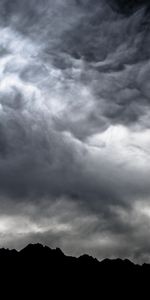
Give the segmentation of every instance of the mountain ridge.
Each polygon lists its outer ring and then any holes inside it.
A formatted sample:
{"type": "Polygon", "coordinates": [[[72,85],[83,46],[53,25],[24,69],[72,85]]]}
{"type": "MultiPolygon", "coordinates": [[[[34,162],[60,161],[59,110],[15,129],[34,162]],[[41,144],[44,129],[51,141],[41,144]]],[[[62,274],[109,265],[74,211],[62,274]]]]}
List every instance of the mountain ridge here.
{"type": "Polygon", "coordinates": [[[0,287],[4,289],[5,295],[8,294],[12,295],[12,290],[20,296],[20,289],[24,296],[28,299],[32,296],[34,300],[41,295],[41,299],[55,299],[64,297],[70,299],[83,297],[83,299],[91,297],[91,299],[97,299],[97,294],[99,299],[109,299],[113,296],[117,299],[121,299],[122,295],[128,297],[133,293],[134,297],[142,292],[142,295],[148,291],[150,274],[150,265],[146,264],[141,265],[137,265],[127,259],[106,259],[99,261],[86,253],[78,257],[67,256],[58,248],[54,249],[38,244],[30,244],[19,251],[6,249],[0,249],[0,287]]]}
{"type": "Polygon", "coordinates": [[[4,248],[0,248],[0,261],[3,254],[4,255],[17,255],[18,257],[23,254],[28,255],[36,254],[40,256],[40,255],[49,254],[47,255],[55,254],[56,256],[65,257],[66,259],[70,259],[71,258],[77,260],[81,260],[85,262],[89,261],[91,262],[95,262],[100,265],[100,264],[117,263],[125,263],[129,265],[138,266],[140,267],[145,266],[145,265],[150,267],[150,264],[147,263],[139,264],[136,263],[127,258],[105,258],[101,260],[100,260],[93,256],[86,253],[82,254],[79,256],[66,255],[59,247],[54,248],[50,248],[49,246],[41,244],[42,243],[29,243],[28,245],[19,250],[17,250],[13,248],[11,249],[3,247],[4,248]]]}

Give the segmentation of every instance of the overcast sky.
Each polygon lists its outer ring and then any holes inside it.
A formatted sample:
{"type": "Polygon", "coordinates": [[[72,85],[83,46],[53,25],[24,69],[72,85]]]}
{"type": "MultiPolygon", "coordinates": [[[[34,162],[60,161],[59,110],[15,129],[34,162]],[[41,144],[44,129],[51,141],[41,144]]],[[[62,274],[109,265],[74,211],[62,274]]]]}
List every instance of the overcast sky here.
{"type": "Polygon", "coordinates": [[[150,43],[149,12],[146,5],[128,7],[128,1],[76,0],[0,0],[0,7],[0,247],[21,248],[30,242],[40,242],[51,247],[61,247],[66,254],[79,255],[86,252],[100,259],[107,257],[126,257],[138,262],[150,262],[150,43]]]}

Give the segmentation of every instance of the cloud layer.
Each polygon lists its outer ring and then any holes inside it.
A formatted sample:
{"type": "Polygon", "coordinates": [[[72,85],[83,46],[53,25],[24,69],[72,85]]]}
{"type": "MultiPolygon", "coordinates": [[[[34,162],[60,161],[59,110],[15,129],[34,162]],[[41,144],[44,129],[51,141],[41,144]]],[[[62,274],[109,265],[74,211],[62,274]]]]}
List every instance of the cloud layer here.
{"type": "Polygon", "coordinates": [[[149,102],[150,58],[149,49],[150,43],[148,6],[141,5],[128,7],[116,2],[99,0],[95,1],[55,0],[36,1],[2,0],[0,6],[0,110],[0,245],[21,248],[28,242],[42,242],[51,246],[59,246],[68,253],[78,255],[85,251],[101,258],[108,257],[129,257],[139,262],[149,261],[150,193],[150,151],[149,102]]]}

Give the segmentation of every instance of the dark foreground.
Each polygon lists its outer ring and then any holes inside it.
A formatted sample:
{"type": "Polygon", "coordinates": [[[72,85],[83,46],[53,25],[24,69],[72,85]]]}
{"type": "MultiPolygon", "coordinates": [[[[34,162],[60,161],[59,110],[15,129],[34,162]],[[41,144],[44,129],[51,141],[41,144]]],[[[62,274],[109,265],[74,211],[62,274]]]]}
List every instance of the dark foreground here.
{"type": "Polygon", "coordinates": [[[14,298],[14,293],[20,293],[20,299],[24,299],[24,296],[34,299],[39,295],[41,299],[58,299],[65,296],[70,299],[79,299],[81,298],[86,299],[87,295],[92,299],[106,299],[107,297],[110,299],[115,296],[119,299],[130,298],[132,293],[133,296],[139,296],[145,299],[144,292],[145,294],[147,289],[149,292],[150,278],[150,265],[145,264],[141,266],[134,264],[128,260],[119,260],[121,259],[111,260],[107,259],[100,262],[98,260],[86,255],[84,255],[78,258],[66,256],[63,253],[60,249],[53,250],[48,247],[38,244],[34,245],[29,245],[19,252],[12,250],[0,249],[0,289],[5,291],[5,297],[9,292],[14,298]]]}

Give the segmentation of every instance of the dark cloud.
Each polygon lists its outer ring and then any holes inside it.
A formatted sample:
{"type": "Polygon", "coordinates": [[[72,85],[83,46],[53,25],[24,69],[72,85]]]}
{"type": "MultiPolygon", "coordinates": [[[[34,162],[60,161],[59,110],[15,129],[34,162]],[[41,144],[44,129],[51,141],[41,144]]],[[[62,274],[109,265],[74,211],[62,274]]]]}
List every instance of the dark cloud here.
{"type": "Polygon", "coordinates": [[[28,242],[42,242],[51,246],[61,246],[67,253],[78,255],[83,252],[88,252],[100,258],[117,256],[130,258],[140,261],[148,260],[149,245],[148,240],[150,209],[149,199],[150,191],[149,177],[150,173],[149,163],[150,159],[149,98],[149,77],[150,71],[148,6],[139,4],[126,10],[125,4],[109,1],[69,1],[65,0],[25,1],[6,1],[1,1],[0,42],[0,237],[2,245],[20,248],[28,242]]]}

